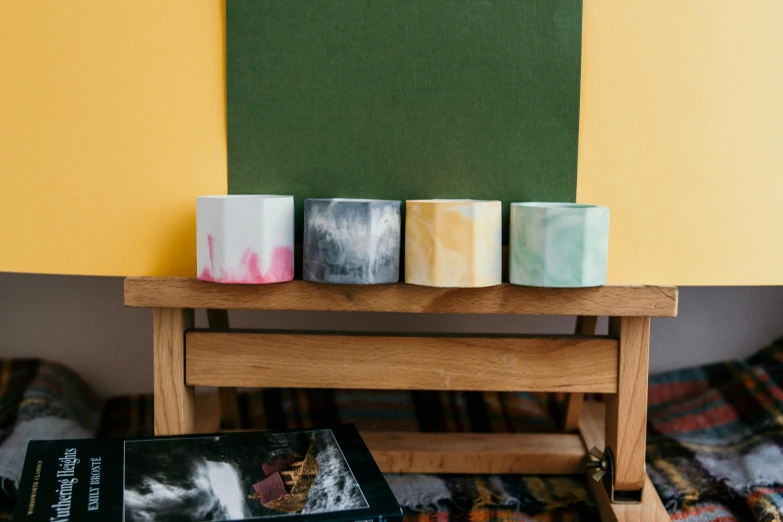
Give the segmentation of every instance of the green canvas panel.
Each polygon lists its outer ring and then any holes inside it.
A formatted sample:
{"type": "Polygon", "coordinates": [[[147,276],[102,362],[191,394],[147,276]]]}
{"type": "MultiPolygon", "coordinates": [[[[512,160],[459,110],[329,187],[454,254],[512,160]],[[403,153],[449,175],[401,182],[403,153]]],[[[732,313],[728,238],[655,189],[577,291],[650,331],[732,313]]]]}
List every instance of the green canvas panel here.
{"type": "Polygon", "coordinates": [[[307,197],[347,197],[388,199],[443,198],[502,199],[505,225],[510,201],[575,201],[578,142],[582,0],[227,0],[228,193],[294,194],[296,201],[296,231],[300,242],[303,202],[307,197]]]}

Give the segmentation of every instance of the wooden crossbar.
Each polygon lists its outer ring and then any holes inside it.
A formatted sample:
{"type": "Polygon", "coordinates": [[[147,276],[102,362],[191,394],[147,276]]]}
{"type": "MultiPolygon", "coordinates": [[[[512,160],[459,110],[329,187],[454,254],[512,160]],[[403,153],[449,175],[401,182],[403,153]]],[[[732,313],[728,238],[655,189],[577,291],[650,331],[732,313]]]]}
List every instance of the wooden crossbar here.
{"type": "Polygon", "coordinates": [[[617,340],[605,337],[512,338],[486,337],[408,337],[365,335],[294,334],[191,331],[186,334],[186,381],[187,385],[263,387],[450,390],[506,391],[554,391],[615,393],[617,389],[618,345],[617,340]]]}
{"type": "Polygon", "coordinates": [[[573,474],[584,472],[585,452],[580,436],[567,434],[517,434],[431,433],[362,432],[362,437],[368,446],[381,471],[392,473],[462,473],[485,474],[520,473],[527,474],[573,474]]]}

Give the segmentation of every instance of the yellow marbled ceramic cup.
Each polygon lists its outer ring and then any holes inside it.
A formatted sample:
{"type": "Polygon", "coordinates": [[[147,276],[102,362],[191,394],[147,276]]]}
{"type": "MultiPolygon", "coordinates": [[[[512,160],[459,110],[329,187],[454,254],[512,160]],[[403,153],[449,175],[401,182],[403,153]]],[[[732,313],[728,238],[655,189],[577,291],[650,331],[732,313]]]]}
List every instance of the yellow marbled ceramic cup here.
{"type": "Polygon", "coordinates": [[[405,250],[405,283],[439,287],[483,287],[501,284],[502,260],[502,214],[500,201],[461,200],[407,200],[406,205],[405,250]]]}

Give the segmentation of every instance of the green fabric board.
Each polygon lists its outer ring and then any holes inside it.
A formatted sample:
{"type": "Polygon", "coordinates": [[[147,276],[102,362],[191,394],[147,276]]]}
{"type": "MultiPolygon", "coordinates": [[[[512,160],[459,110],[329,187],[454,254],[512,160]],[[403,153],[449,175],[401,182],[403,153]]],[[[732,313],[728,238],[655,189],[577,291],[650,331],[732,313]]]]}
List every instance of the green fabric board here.
{"type": "Polygon", "coordinates": [[[504,226],[510,201],[575,201],[579,115],[582,0],[227,0],[228,193],[294,194],[296,201],[296,237],[301,241],[303,199],[310,197],[353,197],[387,199],[446,198],[501,199],[504,203],[504,226]]]}

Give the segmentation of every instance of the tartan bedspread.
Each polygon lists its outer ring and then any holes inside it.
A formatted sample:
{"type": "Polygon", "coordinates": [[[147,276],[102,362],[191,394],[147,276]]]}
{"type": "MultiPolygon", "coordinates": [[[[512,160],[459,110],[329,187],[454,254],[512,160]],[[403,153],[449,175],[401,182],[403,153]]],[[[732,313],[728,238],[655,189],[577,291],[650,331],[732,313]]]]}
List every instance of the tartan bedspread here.
{"type": "MultiPolygon", "coordinates": [[[[647,470],[673,520],[690,522],[748,520],[783,521],[783,339],[747,359],[660,374],[650,377],[647,455],[647,470]]],[[[243,427],[277,429],[317,426],[338,422],[353,422],[362,430],[513,432],[556,432],[556,416],[561,405],[554,395],[526,393],[419,392],[269,389],[240,394],[240,410],[243,427]]],[[[45,419],[71,423],[86,432],[103,436],[138,436],[152,433],[152,401],[150,396],[115,397],[102,402],[77,375],[58,365],[38,360],[0,359],[0,520],[9,520],[15,492],[12,449],[18,427],[45,419]]],[[[404,499],[407,522],[437,522],[514,520],[558,521],[597,520],[583,477],[388,475],[395,494],[404,499]]],[[[46,432],[35,435],[46,439],[46,432]]]]}

